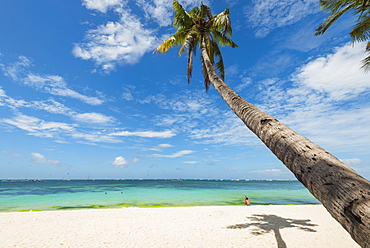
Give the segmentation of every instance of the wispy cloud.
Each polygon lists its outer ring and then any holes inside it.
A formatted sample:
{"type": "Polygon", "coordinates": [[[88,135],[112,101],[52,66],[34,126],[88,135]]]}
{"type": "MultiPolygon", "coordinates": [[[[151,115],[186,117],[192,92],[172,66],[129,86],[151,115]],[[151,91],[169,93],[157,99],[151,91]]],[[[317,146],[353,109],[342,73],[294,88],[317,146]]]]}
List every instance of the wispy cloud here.
{"type": "Polygon", "coordinates": [[[30,72],[28,68],[32,65],[31,59],[24,56],[19,56],[18,61],[12,64],[8,65],[0,64],[0,68],[1,67],[5,75],[11,78],[15,81],[23,84],[33,88],[39,91],[48,93],[52,95],[66,97],[74,98],[91,105],[99,105],[105,102],[104,100],[98,97],[92,97],[84,95],[73,90],[69,88],[67,83],[63,77],[56,75],[40,75],[30,72]]]}
{"type": "Polygon", "coordinates": [[[21,108],[28,108],[47,111],[48,112],[56,114],[63,114],[69,116],[74,115],[76,112],[51,98],[47,100],[41,101],[34,101],[28,102],[22,99],[15,99],[11,97],[8,96],[4,90],[0,87],[0,106],[2,106],[10,108],[14,110],[17,110],[21,108]]]}
{"type": "Polygon", "coordinates": [[[361,159],[357,158],[353,158],[351,159],[341,159],[342,162],[347,164],[348,165],[352,166],[355,165],[365,165],[365,164],[369,165],[370,163],[370,161],[365,161],[361,159]]]}
{"type": "MultiPolygon", "coordinates": [[[[168,26],[172,24],[172,20],[171,18],[173,14],[173,0],[155,0],[151,1],[143,0],[137,0],[137,3],[143,10],[147,19],[151,19],[155,20],[158,24],[160,26],[168,26]]],[[[199,5],[201,1],[199,0],[182,0],[181,3],[184,8],[189,11],[190,8],[194,7],[199,5]]],[[[209,2],[210,1],[206,0],[202,2],[207,6],[209,2]]]]}
{"type": "Polygon", "coordinates": [[[64,139],[70,137],[74,139],[80,140],[84,140],[89,142],[98,143],[118,143],[123,141],[116,138],[105,133],[103,129],[100,131],[85,129],[83,129],[77,125],[60,122],[49,122],[35,117],[22,114],[19,113],[12,118],[6,118],[0,119],[0,123],[8,124],[7,125],[9,128],[16,127],[25,131],[30,135],[36,136],[42,138],[51,138],[60,143],[65,143],[64,139]]]}
{"type": "Polygon", "coordinates": [[[125,100],[130,101],[134,99],[133,95],[132,94],[132,93],[135,88],[135,86],[131,85],[127,85],[123,87],[122,92],[122,98],[125,100]]]}
{"type": "Polygon", "coordinates": [[[2,69],[5,75],[11,78],[15,81],[16,81],[20,80],[20,76],[22,76],[27,73],[27,68],[31,66],[32,66],[32,61],[30,58],[23,56],[19,56],[18,59],[18,61],[10,65],[0,64],[0,66],[2,69]]]}
{"type": "Polygon", "coordinates": [[[151,155],[155,157],[171,158],[176,158],[186,155],[190,154],[195,152],[196,151],[188,150],[182,150],[170,155],[156,154],[151,155]]]}
{"type": "Polygon", "coordinates": [[[97,124],[101,124],[103,125],[108,124],[112,124],[115,122],[115,118],[107,116],[103,114],[97,113],[91,112],[93,113],[78,113],[62,104],[58,102],[51,98],[47,100],[43,101],[34,101],[28,102],[24,100],[20,99],[16,100],[6,95],[5,91],[0,87],[0,105],[8,107],[12,109],[17,110],[23,108],[29,108],[46,111],[50,113],[57,114],[62,114],[70,117],[74,120],[78,122],[97,124]]]}
{"type": "Polygon", "coordinates": [[[173,147],[173,145],[164,143],[165,144],[159,144],[158,147],[163,148],[168,148],[173,147]]]}
{"type": "Polygon", "coordinates": [[[284,168],[285,169],[272,168],[270,169],[258,170],[248,171],[248,173],[256,175],[257,174],[261,175],[264,178],[275,178],[280,176],[282,177],[288,175],[292,174],[291,173],[288,169],[284,168]]]}
{"type": "Polygon", "coordinates": [[[116,138],[106,134],[104,132],[100,131],[92,132],[88,130],[83,130],[80,132],[75,132],[70,135],[72,138],[80,140],[84,140],[89,142],[93,142],[89,144],[104,143],[118,143],[122,142],[122,141],[116,138]]]}
{"type": "Polygon", "coordinates": [[[165,148],[169,148],[174,146],[170,144],[160,144],[157,146],[149,148],[145,148],[144,150],[155,151],[162,151],[164,147],[165,148]]]}
{"type": "Polygon", "coordinates": [[[106,13],[108,9],[110,9],[116,7],[121,7],[125,1],[121,0],[82,0],[82,5],[84,5],[87,9],[99,11],[103,13],[106,13]]]}
{"type": "Polygon", "coordinates": [[[205,144],[220,145],[257,145],[261,144],[240,119],[233,113],[227,111],[221,114],[218,118],[214,119],[214,123],[206,127],[198,127],[193,129],[190,133],[190,138],[194,140],[195,143],[205,144]]]}
{"type": "Polygon", "coordinates": [[[64,166],[59,160],[51,159],[47,158],[43,155],[39,153],[32,153],[30,154],[33,159],[33,161],[31,162],[37,163],[53,165],[58,166],[64,166]]]}
{"type": "Polygon", "coordinates": [[[196,161],[185,161],[182,163],[189,164],[196,164],[200,162],[196,161]]]}
{"type": "Polygon", "coordinates": [[[123,131],[109,134],[112,136],[135,136],[149,138],[170,138],[176,135],[173,131],[168,130],[166,131],[159,132],[151,131],[147,131],[135,132],[123,131]]]}
{"type": "Polygon", "coordinates": [[[185,91],[180,94],[175,94],[171,96],[157,95],[149,97],[142,102],[144,105],[148,103],[157,105],[160,108],[171,111],[172,114],[157,115],[154,119],[157,126],[162,126],[183,132],[196,143],[219,145],[223,144],[226,145],[255,144],[256,140],[252,134],[238,118],[229,110],[222,110],[218,107],[214,99],[209,96],[203,91],[185,91]]]}
{"type": "Polygon", "coordinates": [[[43,101],[33,101],[29,103],[23,105],[22,107],[27,107],[35,109],[42,110],[52,113],[57,114],[61,114],[69,116],[74,114],[76,112],[71,109],[67,107],[63,104],[54,100],[55,99],[50,98],[50,99],[43,101]]]}
{"type": "Polygon", "coordinates": [[[39,137],[48,137],[50,138],[58,136],[59,132],[70,133],[75,131],[75,126],[64,123],[58,122],[46,122],[35,117],[19,114],[18,115],[10,119],[5,118],[0,120],[2,122],[19,128],[28,132],[29,135],[33,135],[39,137]]]}
{"type": "Polygon", "coordinates": [[[75,91],[68,88],[67,84],[62,77],[58,76],[51,75],[42,76],[33,74],[29,74],[24,78],[22,80],[24,84],[32,87],[38,90],[46,92],[53,95],[68,97],[74,98],[82,101],[88,104],[93,105],[99,105],[103,103],[103,100],[96,97],[91,97],[83,95],[75,91]]]}
{"type": "Polygon", "coordinates": [[[264,37],[270,33],[274,29],[290,25],[299,21],[311,14],[319,12],[320,10],[318,1],[312,0],[252,0],[252,6],[245,8],[245,11],[248,22],[255,30],[255,37],[264,37]]]}
{"type": "Polygon", "coordinates": [[[89,123],[98,124],[109,124],[114,122],[114,118],[112,117],[107,116],[103,114],[97,113],[85,113],[81,114],[77,114],[73,116],[73,119],[79,122],[89,123]]]}

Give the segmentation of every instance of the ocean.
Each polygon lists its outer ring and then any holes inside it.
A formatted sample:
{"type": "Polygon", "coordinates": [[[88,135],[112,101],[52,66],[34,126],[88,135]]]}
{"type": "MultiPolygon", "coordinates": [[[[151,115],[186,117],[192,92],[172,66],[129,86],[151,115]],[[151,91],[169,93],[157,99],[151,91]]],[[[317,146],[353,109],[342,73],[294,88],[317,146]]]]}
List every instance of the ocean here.
{"type": "Polygon", "coordinates": [[[243,199],[245,195],[250,199],[252,205],[283,205],[320,204],[299,181],[218,180],[71,180],[67,181],[55,180],[36,181],[28,180],[2,180],[0,184],[0,212],[58,210],[87,209],[108,208],[137,207],[166,207],[189,206],[219,206],[244,205],[243,199]]]}

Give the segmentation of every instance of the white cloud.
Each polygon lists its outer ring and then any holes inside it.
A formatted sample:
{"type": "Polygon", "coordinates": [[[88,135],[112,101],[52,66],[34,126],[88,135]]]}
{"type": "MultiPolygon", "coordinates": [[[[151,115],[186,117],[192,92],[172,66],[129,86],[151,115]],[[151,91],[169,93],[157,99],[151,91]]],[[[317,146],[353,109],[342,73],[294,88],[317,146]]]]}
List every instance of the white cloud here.
{"type": "Polygon", "coordinates": [[[356,165],[355,166],[366,164],[370,164],[370,162],[369,161],[365,161],[361,159],[357,158],[354,158],[350,159],[341,159],[342,162],[350,166],[356,165]]]}
{"type": "Polygon", "coordinates": [[[40,137],[54,137],[60,132],[72,133],[75,129],[73,126],[65,123],[57,122],[47,122],[34,117],[29,116],[21,114],[18,114],[17,116],[11,119],[0,119],[0,121],[7,124],[12,125],[21,129],[29,132],[29,135],[32,135],[40,137]]]}
{"type": "Polygon", "coordinates": [[[112,164],[113,165],[116,167],[121,168],[127,167],[125,166],[129,163],[128,162],[124,157],[120,156],[118,157],[116,157],[112,164]]]}
{"type": "Polygon", "coordinates": [[[58,142],[64,142],[62,137],[71,137],[75,139],[81,139],[90,142],[119,143],[121,141],[112,136],[105,134],[103,129],[102,131],[91,132],[91,130],[77,130],[78,126],[60,122],[48,122],[35,117],[19,114],[12,118],[8,118],[0,119],[0,122],[13,126],[26,131],[31,135],[38,137],[47,138],[54,138],[58,142]]]}
{"type": "Polygon", "coordinates": [[[249,77],[245,77],[241,79],[242,83],[236,86],[235,89],[236,92],[239,92],[243,90],[249,85],[252,83],[252,79],[249,77]]]}
{"type": "Polygon", "coordinates": [[[170,138],[176,135],[175,133],[169,130],[165,131],[159,132],[150,131],[134,132],[124,131],[120,132],[112,133],[109,135],[116,136],[135,136],[149,138],[170,138]]]}
{"type": "Polygon", "coordinates": [[[113,137],[100,132],[91,133],[85,132],[75,132],[70,135],[70,136],[76,139],[83,139],[90,142],[97,143],[103,142],[106,143],[120,143],[121,141],[113,137]]]}
{"type": "Polygon", "coordinates": [[[30,67],[32,64],[32,63],[31,59],[24,56],[20,56],[18,57],[19,61],[16,62],[9,66],[7,66],[0,64],[5,75],[11,78],[15,81],[17,81],[19,80],[19,76],[26,72],[26,68],[30,67]]]}
{"type": "Polygon", "coordinates": [[[349,166],[353,169],[357,171],[358,172],[366,172],[370,171],[370,161],[359,159],[361,158],[354,158],[350,159],[340,159],[342,162],[349,166]]]}
{"type": "Polygon", "coordinates": [[[135,88],[135,86],[129,85],[128,85],[123,88],[122,97],[125,100],[130,101],[134,99],[133,95],[132,94],[132,90],[136,89],[135,88]]]}
{"type": "Polygon", "coordinates": [[[106,72],[114,71],[116,64],[135,64],[146,52],[154,50],[158,43],[157,39],[152,31],[148,29],[145,29],[139,19],[135,16],[126,11],[122,10],[121,17],[119,22],[109,22],[104,25],[100,25],[97,29],[88,31],[86,38],[86,42],[74,45],[73,53],[75,56],[85,60],[92,60],[106,72]]]}
{"type": "Polygon", "coordinates": [[[152,155],[155,157],[173,158],[175,158],[183,156],[189,154],[194,153],[194,151],[190,150],[182,150],[170,155],[154,154],[152,155]]]}
{"type": "Polygon", "coordinates": [[[119,0],[82,0],[82,5],[84,5],[87,9],[101,11],[99,12],[106,13],[108,9],[118,6],[122,6],[125,1],[119,0]]]}
{"type": "MultiPolygon", "coordinates": [[[[150,1],[146,0],[137,0],[137,3],[143,10],[147,19],[153,19],[157,22],[159,26],[168,26],[172,24],[173,6],[173,0],[154,0],[150,1]]],[[[181,0],[183,1],[179,1],[182,6],[188,11],[190,11],[192,7],[199,6],[199,5],[201,1],[199,0],[181,0]]],[[[203,2],[207,6],[209,1],[205,0],[207,1],[203,1],[203,2]]]]}
{"type": "Polygon", "coordinates": [[[256,139],[244,124],[229,110],[220,110],[214,99],[209,96],[203,91],[186,91],[171,96],[157,95],[149,97],[141,103],[145,103],[155,104],[162,109],[171,110],[173,114],[158,115],[154,119],[157,126],[163,126],[168,128],[186,133],[195,143],[219,145],[222,144],[230,145],[253,144],[257,144],[256,139]]]}
{"type": "Polygon", "coordinates": [[[39,153],[31,153],[31,157],[33,158],[33,162],[36,163],[48,164],[53,165],[60,165],[60,161],[52,159],[49,159],[47,158],[43,155],[39,153]]]}
{"type": "Polygon", "coordinates": [[[164,147],[165,148],[169,148],[174,146],[173,145],[167,144],[158,144],[160,145],[153,147],[149,148],[145,148],[142,150],[157,151],[162,151],[164,147]]]}
{"type": "Polygon", "coordinates": [[[169,144],[159,144],[158,147],[165,148],[169,148],[174,146],[170,144],[169,144]]]}
{"type": "MultiPolygon", "coordinates": [[[[119,17],[119,21],[111,21],[94,29],[87,31],[84,42],[74,45],[73,54],[77,57],[86,60],[92,60],[104,72],[108,73],[115,69],[117,65],[137,63],[145,53],[153,51],[161,42],[162,38],[158,39],[154,30],[145,27],[138,16],[133,14],[126,1],[112,0],[84,0],[83,4],[86,8],[99,11],[104,13],[113,8],[115,12],[119,17]]],[[[151,1],[143,0],[136,0],[137,5],[141,7],[147,20],[153,20],[161,27],[171,25],[172,21],[171,18],[173,14],[173,0],[155,0],[151,1]]],[[[199,5],[200,0],[185,0],[180,2],[185,8],[199,5]]],[[[126,93],[123,97],[130,96],[126,93]]]]}
{"type": "Polygon", "coordinates": [[[182,163],[189,164],[196,164],[199,162],[197,161],[185,161],[182,163]]]}
{"type": "Polygon", "coordinates": [[[266,170],[261,170],[247,171],[250,173],[262,174],[266,174],[267,176],[267,174],[272,177],[276,176],[277,175],[286,174],[290,174],[291,172],[286,169],[283,170],[279,169],[264,169],[266,170]]]}
{"type": "Polygon", "coordinates": [[[113,122],[114,120],[114,118],[113,117],[109,117],[105,115],[98,113],[84,113],[82,114],[77,114],[73,116],[73,119],[80,122],[90,123],[97,124],[108,124],[113,122]]]}
{"type": "Polygon", "coordinates": [[[354,46],[347,44],[341,47],[337,47],[333,53],[316,59],[303,66],[299,69],[297,74],[294,78],[294,81],[317,91],[328,93],[333,100],[345,100],[356,97],[361,93],[370,88],[370,81],[368,75],[363,72],[360,68],[361,66],[360,61],[365,58],[365,43],[361,43],[354,46]]]}
{"type": "Polygon", "coordinates": [[[15,81],[23,83],[23,84],[34,88],[37,90],[45,92],[53,95],[60,96],[69,97],[77,99],[91,105],[101,105],[104,101],[97,97],[91,97],[83,95],[73,90],[69,89],[67,84],[63,78],[57,75],[38,75],[31,72],[27,69],[32,65],[31,59],[23,56],[19,56],[18,61],[8,66],[0,64],[5,75],[11,78],[15,81]]]}
{"type": "Polygon", "coordinates": [[[20,99],[17,100],[10,97],[6,95],[5,91],[0,88],[0,106],[5,106],[13,109],[17,109],[22,107],[35,109],[39,110],[43,110],[51,113],[58,114],[71,115],[75,113],[74,111],[60,103],[51,98],[45,101],[34,101],[28,102],[24,100],[20,99]]]}
{"type": "Polygon", "coordinates": [[[69,97],[73,98],[78,99],[88,104],[93,105],[100,105],[104,101],[96,97],[89,97],[81,94],[68,88],[66,83],[62,77],[58,76],[51,75],[41,76],[33,74],[28,74],[26,78],[22,79],[24,84],[35,88],[53,95],[69,97]]]}
{"type": "Polygon", "coordinates": [[[256,31],[255,33],[256,37],[264,37],[269,34],[273,30],[285,26],[290,25],[299,21],[311,14],[319,12],[320,10],[318,1],[314,0],[253,0],[253,6],[246,8],[246,15],[249,23],[256,31]]]}
{"type": "Polygon", "coordinates": [[[74,111],[60,103],[55,101],[54,99],[50,99],[46,101],[33,101],[28,104],[25,104],[24,107],[30,107],[36,109],[43,110],[51,113],[58,114],[70,115],[74,113],[74,111]]]}
{"type": "Polygon", "coordinates": [[[209,125],[205,128],[195,128],[189,132],[189,137],[197,143],[204,144],[242,145],[257,145],[261,144],[240,119],[233,113],[229,111],[226,111],[216,118],[213,119],[213,123],[209,125]]]}
{"type": "Polygon", "coordinates": [[[147,19],[153,19],[161,26],[166,26],[171,25],[172,22],[171,18],[173,11],[173,6],[172,8],[173,1],[171,0],[158,0],[150,1],[142,0],[138,0],[137,3],[144,11],[147,19]]]}
{"type": "Polygon", "coordinates": [[[273,84],[260,82],[261,92],[257,97],[261,103],[258,107],[277,118],[296,131],[331,152],[348,152],[352,150],[367,151],[370,144],[370,128],[368,124],[370,120],[370,106],[367,100],[370,90],[368,76],[359,69],[360,59],[364,56],[362,48],[357,47],[351,48],[348,43],[330,54],[312,60],[303,66],[290,78],[293,82],[293,87],[287,87],[288,82],[278,79],[270,80],[273,84]]]}

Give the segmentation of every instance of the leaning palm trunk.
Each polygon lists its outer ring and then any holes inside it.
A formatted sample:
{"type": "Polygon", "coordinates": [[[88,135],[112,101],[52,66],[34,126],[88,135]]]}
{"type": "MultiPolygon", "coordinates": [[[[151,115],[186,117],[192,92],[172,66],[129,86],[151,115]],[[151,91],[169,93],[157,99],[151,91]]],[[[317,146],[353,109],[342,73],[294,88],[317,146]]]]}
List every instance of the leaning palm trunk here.
{"type": "Polygon", "coordinates": [[[337,220],[360,246],[365,248],[370,248],[370,182],[358,174],[356,172],[319,146],[294,131],[271,116],[260,110],[253,105],[246,101],[236,93],[218,77],[210,60],[206,50],[204,40],[201,45],[202,55],[208,74],[210,82],[233,111],[245,124],[249,129],[259,137],[262,141],[284,164],[295,176],[323,205],[332,216],[333,218],[337,220]]]}

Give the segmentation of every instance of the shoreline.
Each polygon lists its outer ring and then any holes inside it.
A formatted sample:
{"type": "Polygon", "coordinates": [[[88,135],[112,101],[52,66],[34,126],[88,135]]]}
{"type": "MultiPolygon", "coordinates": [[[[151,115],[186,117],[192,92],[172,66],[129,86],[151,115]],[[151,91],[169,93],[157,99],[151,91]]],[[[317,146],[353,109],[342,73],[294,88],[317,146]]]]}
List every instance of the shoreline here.
{"type": "MultiPolygon", "coordinates": [[[[134,208],[147,209],[170,208],[176,208],[209,207],[246,207],[246,205],[242,203],[238,204],[228,205],[161,205],[154,205],[140,206],[142,205],[134,206],[119,206],[115,207],[109,206],[98,206],[100,207],[83,206],[67,207],[59,209],[31,209],[9,210],[0,210],[0,214],[3,213],[12,213],[43,212],[50,212],[54,211],[58,212],[69,211],[92,210],[108,210],[127,209],[134,208]]],[[[253,204],[247,207],[266,206],[312,206],[323,205],[320,203],[313,203],[311,204],[253,204]]]]}
{"type": "Polygon", "coordinates": [[[345,230],[330,215],[323,206],[319,205],[272,205],[173,207],[144,208],[136,207],[108,209],[62,210],[15,212],[0,212],[0,242],[3,247],[161,247],[313,247],[359,247],[345,230]]]}

